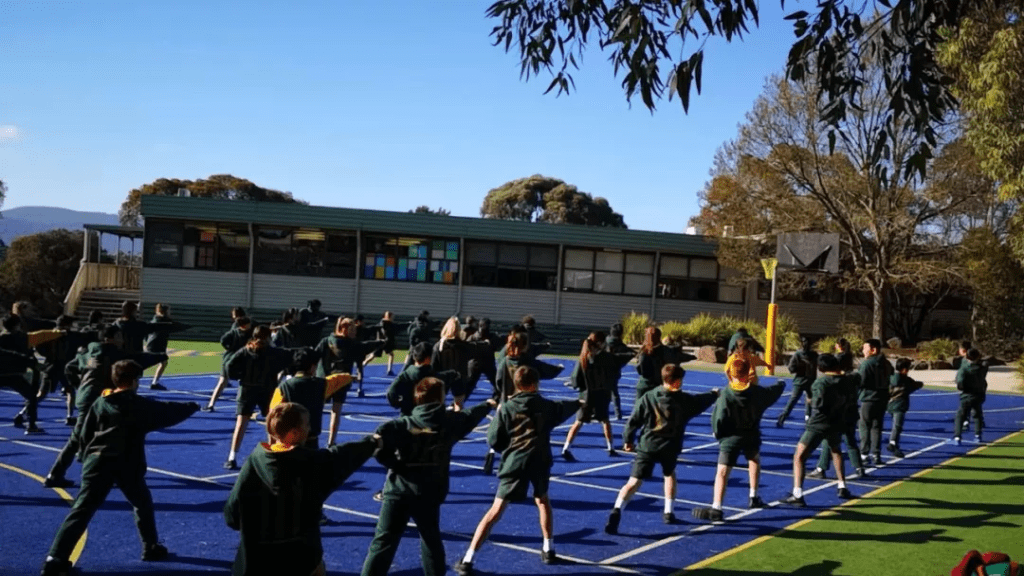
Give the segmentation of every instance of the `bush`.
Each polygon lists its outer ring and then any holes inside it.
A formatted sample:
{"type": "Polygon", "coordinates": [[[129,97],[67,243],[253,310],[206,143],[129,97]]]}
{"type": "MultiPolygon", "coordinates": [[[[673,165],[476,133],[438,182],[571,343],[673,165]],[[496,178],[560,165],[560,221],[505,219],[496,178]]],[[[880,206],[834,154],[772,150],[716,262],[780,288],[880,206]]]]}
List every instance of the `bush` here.
{"type": "Polygon", "coordinates": [[[958,350],[958,343],[949,339],[936,339],[934,340],[922,342],[917,345],[918,356],[922,359],[928,361],[948,360],[957,354],[958,350]]]}
{"type": "Polygon", "coordinates": [[[649,316],[646,313],[640,314],[634,311],[624,316],[621,320],[623,327],[623,342],[627,344],[639,345],[643,343],[644,330],[651,324],[649,316]]]}
{"type": "Polygon", "coordinates": [[[671,321],[663,323],[659,328],[661,329],[663,341],[667,340],[671,343],[676,344],[686,342],[692,342],[692,340],[686,324],[676,321],[671,321]]]}

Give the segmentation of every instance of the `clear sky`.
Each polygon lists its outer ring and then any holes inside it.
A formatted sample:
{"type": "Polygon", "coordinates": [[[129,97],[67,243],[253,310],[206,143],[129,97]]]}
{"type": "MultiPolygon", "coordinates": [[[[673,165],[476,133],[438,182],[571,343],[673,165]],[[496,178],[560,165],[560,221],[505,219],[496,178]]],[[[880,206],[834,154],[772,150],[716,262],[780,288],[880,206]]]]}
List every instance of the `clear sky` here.
{"type": "Polygon", "coordinates": [[[576,79],[577,91],[568,96],[543,95],[548,77],[524,82],[519,77],[517,56],[491,45],[488,35],[495,23],[485,18],[486,1],[369,0],[273,2],[61,1],[0,0],[0,177],[9,187],[4,209],[30,205],[60,206],[78,210],[116,212],[130,189],[162,177],[192,179],[227,173],[292,194],[315,205],[407,210],[423,204],[448,208],[454,215],[476,216],[486,191],[509,180],[538,173],[560,178],[610,202],[631,228],[681,232],[699,208],[697,194],[706,182],[716,148],[733,137],[768,75],[780,72],[793,37],[777,1],[762,3],[761,26],[739,43],[709,42],[704,67],[703,93],[693,98],[688,116],[676,100],[662,102],[653,116],[638,101],[630,108],[604,54],[591,48],[576,79]]]}

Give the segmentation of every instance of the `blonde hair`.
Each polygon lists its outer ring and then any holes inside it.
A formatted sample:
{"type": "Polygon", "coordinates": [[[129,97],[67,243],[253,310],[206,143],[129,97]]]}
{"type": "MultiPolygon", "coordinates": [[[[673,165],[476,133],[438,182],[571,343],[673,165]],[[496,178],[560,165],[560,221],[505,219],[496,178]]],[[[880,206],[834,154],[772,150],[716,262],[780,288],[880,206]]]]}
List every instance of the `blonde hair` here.
{"type": "Polygon", "coordinates": [[[446,341],[451,339],[458,340],[462,339],[461,326],[457,316],[452,316],[447,321],[441,330],[440,337],[439,349],[443,349],[446,341]]]}
{"type": "Polygon", "coordinates": [[[349,333],[354,326],[354,321],[350,318],[340,316],[336,324],[335,334],[336,336],[347,337],[349,333]]]}

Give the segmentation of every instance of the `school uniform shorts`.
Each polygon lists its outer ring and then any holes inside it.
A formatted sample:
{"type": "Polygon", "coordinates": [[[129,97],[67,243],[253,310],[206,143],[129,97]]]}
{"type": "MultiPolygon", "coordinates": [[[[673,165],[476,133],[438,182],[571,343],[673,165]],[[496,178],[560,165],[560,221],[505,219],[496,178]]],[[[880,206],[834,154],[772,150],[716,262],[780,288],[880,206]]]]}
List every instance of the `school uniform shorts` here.
{"type": "Polygon", "coordinates": [[[533,495],[535,499],[547,496],[550,482],[550,469],[533,473],[522,473],[501,477],[499,483],[496,497],[513,502],[525,500],[528,495],[529,487],[533,485],[533,495]]]}
{"type": "Polygon", "coordinates": [[[259,386],[239,386],[236,399],[236,415],[251,415],[256,408],[260,408],[260,413],[265,416],[269,411],[269,407],[273,393],[273,389],[269,387],[259,386]]]}
{"type": "Polygon", "coordinates": [[[733,467],[737,465],[740,454],[749,462],[759,459],[759,454],[761,442],[760,438],[731,437],[721,440],[718,460],[718,464],[733,467]]]}
{"type": "Polygon", "coordinates": [[[816,430],[806,429],[799,439],[799,443],[807,446],[807,453],[813,452],[823,441],[827,440],[831,452],[838,452],[840,448],[842,440],[842,430],[816,430]]]}
{"type": "Polygon", "coordinates": [[[654,470],[655,466],[660,464],[664,477],[673,476],[677,465],[678,452],[674,451],[665,451],[653,453],[638,451],[635,458],[630,476],[644,480],[651,478],[654,470]]]}

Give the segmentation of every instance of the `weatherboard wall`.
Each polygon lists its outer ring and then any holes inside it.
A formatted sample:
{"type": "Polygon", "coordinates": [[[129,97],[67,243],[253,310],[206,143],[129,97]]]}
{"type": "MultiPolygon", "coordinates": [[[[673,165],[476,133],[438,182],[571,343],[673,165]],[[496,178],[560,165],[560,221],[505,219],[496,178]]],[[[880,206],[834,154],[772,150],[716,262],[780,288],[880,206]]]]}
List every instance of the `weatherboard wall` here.
{"type": "Polygon", "coordinates": [[[253,274],[253,299],[252,306],[283,311],[289,308],[303,308],[308,300],[319,299],[326,310],[344,313],[356,312],[355,299],[355,279],[345,279],[263,274],[253,274]]]}
{"type": "Polygon", "coordinates": [[[487,317],[496,322],[512,322],[520,320],[526,314],[532,315],[539,324],[556,324],[556,291],[510,289],[506,288],[491,288],[467,286],[463,289],[462,311],[464,315],[471,314],[478,318],[487,317]]]}
{"type": "Polygon", "coordinates": [[[223,272],[200,270],[152,268],[143,268],[141,276],[141,301],[146,302],[186,305],[222,307],[245,306],[248,301],[248,274],[244,273],[223,272]]]}

